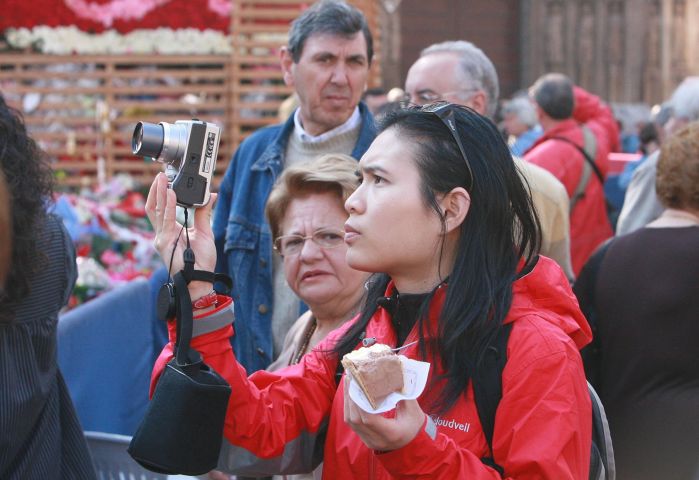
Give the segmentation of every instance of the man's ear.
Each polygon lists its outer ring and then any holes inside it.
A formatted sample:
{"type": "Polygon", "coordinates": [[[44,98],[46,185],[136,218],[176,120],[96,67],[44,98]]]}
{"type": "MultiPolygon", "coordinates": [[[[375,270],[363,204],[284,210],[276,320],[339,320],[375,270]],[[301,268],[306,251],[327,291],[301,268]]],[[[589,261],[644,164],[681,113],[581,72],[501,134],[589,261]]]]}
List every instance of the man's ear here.
{"type": "Polygon", "coordinates": [[[547,115],[537,102],[532,100],[532,103],[535,109],[537,120],[540,122],[546,119],[547,115]]]}
{"type": "Polygon", "coordinates": [[[459,228],[464,221],[470,208],[470,196],[464,187],[456,187],[446,194],[439,202],[443,213],[446,227],[446,233],[449,233],[459,228]]]}
{"type": "Polygon", "coordinates": [[[279,54],[281,67],[283,73],[283,77],[285,85],[293,87],[294,86],[293,69],[294,64],[292,55],[287,46],[283,46],[280,50],[279,54]]]}
{"type": "Polygon", "coordinates": [[[487,116],[488,114],[488,101],[485,91],[479,90],[473,94],[469,100],[472,109],[481,114],[487,116]]]}

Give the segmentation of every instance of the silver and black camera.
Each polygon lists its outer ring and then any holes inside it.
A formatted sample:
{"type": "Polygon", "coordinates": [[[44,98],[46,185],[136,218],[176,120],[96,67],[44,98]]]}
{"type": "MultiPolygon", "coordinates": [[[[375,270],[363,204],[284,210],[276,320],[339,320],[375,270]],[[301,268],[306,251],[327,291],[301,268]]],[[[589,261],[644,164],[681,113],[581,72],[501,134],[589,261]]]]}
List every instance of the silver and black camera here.
{"type": "Polygon", "coordinates": [[[140,122],[136,125],[132,139],[132,154],[151,158],[166,165],[165,172],[171,187],[175,192],[178,205],[195,208],[204,206],[209,202],[211,180],[215,169],[220,139],[220,129],[217,125],[193,119],[194,120],[178,120],[173,124],[161,122],[157,124],[140,122]]]}

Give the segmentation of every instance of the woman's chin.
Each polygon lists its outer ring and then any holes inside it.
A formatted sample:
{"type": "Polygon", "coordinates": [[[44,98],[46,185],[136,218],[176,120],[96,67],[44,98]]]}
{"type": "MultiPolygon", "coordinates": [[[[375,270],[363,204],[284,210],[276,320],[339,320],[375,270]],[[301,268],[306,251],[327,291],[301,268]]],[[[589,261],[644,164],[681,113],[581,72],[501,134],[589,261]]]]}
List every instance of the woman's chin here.
{"type": "Polygon", "coordinates": [[[357,248],[348,247],[346,255],[346,260],[349,267],[356,270],[363,271],[369,271],[366,268],[368,262],[366,260],[366,256],[361,253],[357,248]]]}
{"type": "Polygon", "coordinates": [[[332,291],[329,290],[325,291],[304,291],[300,292],[299,297],[309,308],[312,311],[314,311],[316,306],[325,305],[337,298],[340,292],[332,291]]]}
{"type": "Polygon", "coordinates": [[[342,291],[337,282],[327,278],[321,281],[320,279],[312,282],[302,282],[298,287],[297,291],[295,292],[303,302],[310,306],[313,303],[323,303],[339,295],[342,291]]]}
{"type": "Polygon", "coordinates": [[[352,269],[364,272],[373,273],[377,272],[382,271],[377,268],[378,264],[363,256],[352,256],[348,251],[347,258],[347,263],[352,269]]]}

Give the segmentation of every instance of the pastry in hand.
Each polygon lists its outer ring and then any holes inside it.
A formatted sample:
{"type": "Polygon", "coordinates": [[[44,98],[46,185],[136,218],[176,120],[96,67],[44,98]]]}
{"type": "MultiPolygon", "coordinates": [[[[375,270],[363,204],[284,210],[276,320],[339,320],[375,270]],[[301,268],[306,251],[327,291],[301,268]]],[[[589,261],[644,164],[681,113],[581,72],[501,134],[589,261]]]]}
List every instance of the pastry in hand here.
{"type": "Polygon", "coordinates": [[[342,360],[342,364],[347,372],[349,372],[363,392],[372,407],[376,409],[389,394],[402,391],[404,386],[403,366],[401,360],[391,348],[384,344],[375,344],[369,347],[362,347],[345,355],[342,360]]]}

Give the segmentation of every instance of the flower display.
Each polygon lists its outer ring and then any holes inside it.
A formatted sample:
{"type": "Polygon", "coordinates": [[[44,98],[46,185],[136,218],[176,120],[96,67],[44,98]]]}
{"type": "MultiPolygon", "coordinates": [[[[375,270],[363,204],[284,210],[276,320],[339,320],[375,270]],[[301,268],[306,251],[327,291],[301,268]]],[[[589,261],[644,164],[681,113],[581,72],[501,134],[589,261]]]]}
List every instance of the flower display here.
{"type": "Polygon", "coordinates": [[[80,194],[64,193],[57,196],[53,211],[61,217],[75,245],[78,269],[78,278],[69,305],[72,308],[138,277],[150,277],[153,271],[162,265],[153,245],[154,234],[150,223],[145,216],[144,188],[135,184],[128,175],[120,175],[101,187],[92,189],[83,189],[80,194]]]}
{"type": "Polygon", "coordinates": [[[13,28],[33,28],[39,26],[57,27],[74,26],[80,30],[91,33],[99,33],[111,29],[121,33],[126,33],[138,29],[152,29],[167,27],[175,30],[189,28],[204,30],[208,29],[226,33],[229,29],[232,3],[230,0],[30,0],[3,0],[2,14],[0,16],[0,32],[13,28]]]}
{"type": "Polygon", "coordinates": [[[173,29],[168,28],[140,29],[124,34],[112,29],[99,33],[88,33],[75,26],[54,27],[38,26],[33,28],[14,28],[6,30],[6,39],[14,48],[23,49],[33,47],[43,53],[52,54],[146,54],[150,53],[173,54],[227,54],[231,52],[231,37],[222,32],[210,29],[200,30],[195,28],[173,29]]]}
{"type": "Polygon", "coordinates": [[[83,18],[96,20],[105,26],[110,27],[116,19],[127,21],[132,20],[139,20],[156,8],[166,4],[171,0],[112,0],[106,3],[99,3],[86,0],[64,0],[65,5],[73,11],[78,16],[83,18]]]}
{"type": "MultiPolygon", "coordinates": [[[[157,8],[172,2],[172,0],[111,0],[105,3],[98,3],[87,0],[64,0],[65,5],[73,11],[79,17],[98,21],[107,27],[111,27],[115,20],[141,20],[148,14],[157,8]]],[[[223,0],[207,0],[207,7],[212,11],[218,15],[226,18],[230,16],[232,2],[223,0]]]]}

